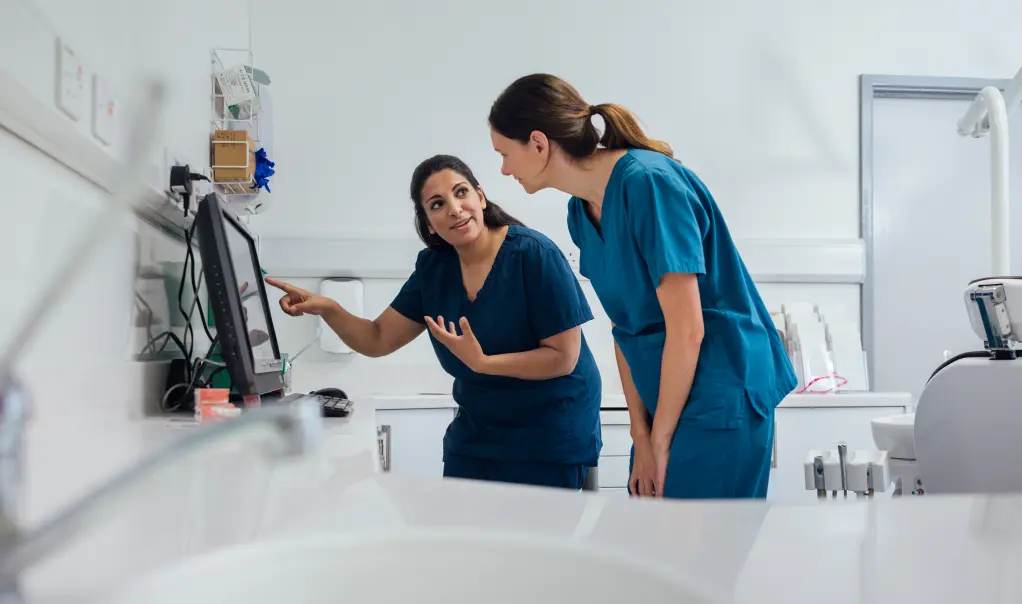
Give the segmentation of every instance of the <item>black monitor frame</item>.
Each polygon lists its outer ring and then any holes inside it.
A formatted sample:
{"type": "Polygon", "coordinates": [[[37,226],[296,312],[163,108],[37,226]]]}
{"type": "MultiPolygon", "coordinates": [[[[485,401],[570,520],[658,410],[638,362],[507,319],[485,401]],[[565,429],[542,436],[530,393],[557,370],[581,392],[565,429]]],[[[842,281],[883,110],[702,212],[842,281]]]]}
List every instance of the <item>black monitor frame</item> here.
{"type": "Polygon", "coordinates": [[[235,389],[242,395],[263,395],[284,390],[283,366],[258,257],[255,240],[250,231],[228,208],[224,207],[216,194],[210,193],[199,202],[195,217],[195,227],[205,280],[219,340],[220,350],[235,389]],[[241,233],[249,245],[258,294],[267,320],[267,327],[274,358],[270,360],[254,360],[244,317],[244,308],[230,251],[225,222],[229,223],[241,233]]]}

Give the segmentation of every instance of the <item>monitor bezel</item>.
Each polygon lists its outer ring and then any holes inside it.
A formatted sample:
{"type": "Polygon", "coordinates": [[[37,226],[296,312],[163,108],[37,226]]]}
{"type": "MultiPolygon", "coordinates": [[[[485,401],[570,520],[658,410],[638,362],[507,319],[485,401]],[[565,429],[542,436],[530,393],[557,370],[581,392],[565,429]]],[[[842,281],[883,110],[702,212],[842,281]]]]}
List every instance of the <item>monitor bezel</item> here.
{"type": "Polygon", "coordinates": [[[247,227],[224,205],[216,194],[210,193],[199,202],[195,217],[195,226],[207,289],[219,340],[220,350],[235,389],[242,395],[263,395],[284,389],[283,365],[258,257],[255,239],[247,227]],[[267,329],[275,359],[258,361],[254,359],[243,313],[243,297],[240,293],[226,228],[228,223],[239,231],[248,244],[257,281],[256,286],[267,321],[267,329]]]}

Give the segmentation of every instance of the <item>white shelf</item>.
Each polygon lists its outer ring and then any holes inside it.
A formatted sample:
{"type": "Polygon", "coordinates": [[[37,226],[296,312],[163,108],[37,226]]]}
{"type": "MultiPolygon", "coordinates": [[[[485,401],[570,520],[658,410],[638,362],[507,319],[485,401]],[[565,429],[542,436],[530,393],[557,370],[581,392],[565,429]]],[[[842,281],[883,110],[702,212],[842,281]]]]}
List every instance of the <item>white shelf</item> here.
{"type": "MultiPolygon", "coordinates": [[[[405,279],[411,274],[418,253],[424,246],[417,238],[388,235],[373,236],[369,235],[329,237],[270,236],[262,237],[260,256],[264,268],[272,275],[293,278],[356,278],[405,279]]],[[[864,247],[861,240],[822,241],[818,240],[762,239],[737,240],[737,246],[754,280],[760,283],[862,283],[864,275],[864,247]]]]}

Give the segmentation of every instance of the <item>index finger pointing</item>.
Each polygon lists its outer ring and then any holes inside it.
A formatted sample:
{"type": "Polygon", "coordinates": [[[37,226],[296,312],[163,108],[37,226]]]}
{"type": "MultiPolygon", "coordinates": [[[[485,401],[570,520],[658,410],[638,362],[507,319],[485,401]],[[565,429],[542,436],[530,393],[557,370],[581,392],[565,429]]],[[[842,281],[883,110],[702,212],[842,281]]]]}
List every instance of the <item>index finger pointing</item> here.
{"type": "Polygon", "coordinates": [[[289,284],[269,277],[265,277],[264,280],[267,284],[277,288],[287,293],[295,293],[298,289],[289,284]]]}

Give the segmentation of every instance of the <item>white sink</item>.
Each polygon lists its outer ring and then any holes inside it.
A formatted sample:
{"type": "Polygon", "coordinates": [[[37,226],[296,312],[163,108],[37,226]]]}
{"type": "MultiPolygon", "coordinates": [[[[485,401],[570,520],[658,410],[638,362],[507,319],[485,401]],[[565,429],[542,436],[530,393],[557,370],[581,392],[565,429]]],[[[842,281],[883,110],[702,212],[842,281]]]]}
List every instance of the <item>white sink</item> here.
{"type": "Polygon", "coordinates": [[[874,442],[877,448],[888,452],[889,457],[893,458],[911,460],[915,460],[914,439],[915,414],[911,413],[872,419],[871,423],[874,442]]]}
{"type": "Polygon", "coordinates": [[[441,602],[445,604],[544,604],[641,602],[645,604],[675,604],[706,603],[714,601],[682,579],[683,570],[656,572],[617,555],[597,552],[576,543],[500,534],[453,532],[410,532],[357,536],[335,535],[254,543],[195,557],[177,566],[146,577],[122,590],[108,604],[244,603],[249,604],[405,604],[441,602]]]}

